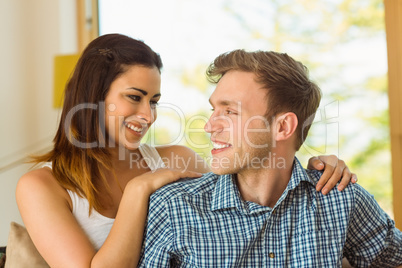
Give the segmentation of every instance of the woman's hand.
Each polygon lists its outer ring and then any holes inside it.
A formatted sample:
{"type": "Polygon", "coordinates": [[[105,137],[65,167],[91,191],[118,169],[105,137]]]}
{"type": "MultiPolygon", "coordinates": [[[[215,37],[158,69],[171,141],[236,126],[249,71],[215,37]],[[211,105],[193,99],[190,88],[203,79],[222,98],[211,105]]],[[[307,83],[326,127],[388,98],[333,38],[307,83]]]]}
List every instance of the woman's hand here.
{"type": "Polygon", "coordinates": [[[343,160],[338,159],[335,155],[322,155],[324,156],[312,157],[310,158],[308,164],[307,169],[324,170],[322,175],[316,186],[316,190],[322,192],[325,196],[340,180],[340,182],[337,188],[341,192],[350,182],[355,183],[357,182],[357,175],[351,172],[343,160]]]}

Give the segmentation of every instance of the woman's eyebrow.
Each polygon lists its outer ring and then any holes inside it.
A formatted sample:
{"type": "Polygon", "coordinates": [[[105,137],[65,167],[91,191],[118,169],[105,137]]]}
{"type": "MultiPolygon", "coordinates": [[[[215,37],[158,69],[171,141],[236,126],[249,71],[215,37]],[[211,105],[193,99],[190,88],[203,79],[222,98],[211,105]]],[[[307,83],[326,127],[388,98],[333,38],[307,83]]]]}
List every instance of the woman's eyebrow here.
{"type": "MultiPolygon", "coordinates": [[[[138,88],[132,87],[131,87],[126,90],[134,90],[138,91],[144,95],[145,96],[149,95],[148,94],[148,92],[144,90],[138,88]]],[[[152,98],[160,97],[161,95],[161,93],[156,93],[158,94],[155,94],[152,98]]]]}
{"type": "Polygon", "coordinates": [[[155,94],[152,98],[160,97],[161,95],[161,93],[156,93],[158,94],[155,94]]]}
{"type": "Polygon", "coordinates": [[[144,95],[144,96],[148,95],[148,92],[144,90],[137,88],[133,87],[129,87],[131,88],[128,88],[128,90],[134,90],[138,91],[144,95]]]}

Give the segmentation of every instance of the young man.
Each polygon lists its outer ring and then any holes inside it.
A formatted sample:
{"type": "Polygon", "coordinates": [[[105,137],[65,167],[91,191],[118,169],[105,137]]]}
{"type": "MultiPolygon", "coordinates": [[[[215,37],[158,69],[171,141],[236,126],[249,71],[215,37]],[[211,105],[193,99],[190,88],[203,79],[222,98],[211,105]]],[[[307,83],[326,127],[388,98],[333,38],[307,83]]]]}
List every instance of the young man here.
{"type": "Polygon", "coordinates": [[[321,173],[317,171],[304,170],[294,155],[305,139],[321,98],[319,87],[309,80],[306,67],[285,54],[270,52],[248,52],[237,50],[218,56],[208,70],[208,75],[211,81],[217,82],[217,86],[210,99],[214,111],[204,129],[211,134],[213,160],[211,164],[213,172],[205,175],[201,178],[183,181],[164,187],[151,196],[146,234],[140,266],[153,267],[175,266],[180,267],[339,267],[344,255],[354,267],[393,267],[402,264],[402,233],[394,227],[394,223],[378,205],[371,195],[358,185],[350,185],[343,191],[332,191],[326,196],[314,189],[321,173]]]}

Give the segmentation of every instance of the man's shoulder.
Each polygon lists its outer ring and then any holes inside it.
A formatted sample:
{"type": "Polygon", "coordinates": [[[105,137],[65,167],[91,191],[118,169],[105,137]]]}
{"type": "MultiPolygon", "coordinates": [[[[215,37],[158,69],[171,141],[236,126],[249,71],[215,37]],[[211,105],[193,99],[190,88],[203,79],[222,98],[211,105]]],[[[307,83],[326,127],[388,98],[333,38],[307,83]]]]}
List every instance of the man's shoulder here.
{"type": "MultiPolygon", "coordinates": [[[[330,193],[344,195],[351,195],[355,196],[355,195],[363,197],[372,197],[372,195],[366,190],[361,186],[359,184],[355,184],[349,183],[346,188],[342,191],[338,191],[335,186],[330,192],[330,193]]],[[[308,177],[310,182],[314,185],[316,185],[323,173],[323,171],[305,169],[305,171],[308,177]]],[[[337,186],[340,182],[340,180],[337,184],[337,186]]]]}
{"type": "MultiPolygon", "coordinates": [[[[342,191],[337,190],[337,186],[339,183],[325,195],[315,190],[315,186],[322,174],[322,171],[312,170],[305,170],[309,178],[310,183],[308,185],[310,196],[314,196],[314,199],[318,201],[322,205],[326,204],[325,208],[331,210],[331,212],[333,208],[338,208],[344,210],[359,210],[363,208],[369,206],[380,211],[381,209],[374,198],[374,196],[360,185],[356,183],[356,184],[349,183],[342,191]],[[343,204],[339,207],[338,204],[343,204]]],[[[307,184],[303,184],[305,188],[307,184]]]]}
{"type": "MultiPolygon", "coordinates": [[[[346,190],[347,188],[347,191],[338,191],[336,188],[336,186],[329,192],[332,192],[337,193],[352,194],[356,191],[361,192],[366,192],[364,193],[369,194],[360,186],[357,185],[359,184],[355,184],[349,183],[345,189],[346,190]]],[[[305,169],[305,171],[308,177],[309,182],[313,185],[315,186],[317,184],[321,177],[323,173],[323,171],[317,170],[313,170],[305,169]]],[[[339,180],[336,185],[338,185],[340,182],[339,180]]]]}
{"type": "Polygon", "coordinates": [[[306,170],[305,171],[307,175],[306,181],[310,183],[303,183],[304,187],[308,187],[308,192],[318,201],[324,204],[342,203],[347,204],[347,207],[352,208],[356,201],[356,195],[364,196],[368,196],[370,194],[360,186],[356,184],[356,185],[349,183],[341,192],[336,188],[339,183],[325,195],[324,195],[319,191],[318,193],[315,188],[317,183],[320,179],[322,175],[323,171],[313,170],[306,170]]]}
{"type": "Polygon", "coordinates": [[[316,185],[319,180],[321,177],[323,173],[323,171],[317,170],[315,170],[305,169],[305,171],[308,177],[310,182],[314,185],[316,185]]]}
{"type": "Polygon", "coordinates": [[[151,196],[151,200],[156,198],[160,200],[161,199],[167,200],[167,199],[171,200],[178,197],[187,196],[201,195],[206,192],[210,192],[214,189],[217,179],[218,181],[219,175],[209,172],[198,178],[185,178],[181,179],[176,182],[166,185],[162,187],[156,191],[151,196]]]}

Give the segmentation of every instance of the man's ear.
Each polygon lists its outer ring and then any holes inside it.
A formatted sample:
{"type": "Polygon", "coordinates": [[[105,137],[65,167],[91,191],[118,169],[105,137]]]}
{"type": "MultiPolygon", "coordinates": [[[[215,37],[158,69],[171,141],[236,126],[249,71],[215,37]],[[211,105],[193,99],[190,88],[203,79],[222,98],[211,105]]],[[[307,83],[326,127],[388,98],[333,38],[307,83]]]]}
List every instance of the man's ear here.
{"type": "Polygon", "coordinates": [[[297,117],[294,113],[290,112],[288,112],[277,116],[277,117],[275,121],[276,127],[276,134],[275,132],[276,141],[284,141],[289,139],[293,134],[295,132],[298,125],[298,121],[297,117]]]}

